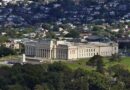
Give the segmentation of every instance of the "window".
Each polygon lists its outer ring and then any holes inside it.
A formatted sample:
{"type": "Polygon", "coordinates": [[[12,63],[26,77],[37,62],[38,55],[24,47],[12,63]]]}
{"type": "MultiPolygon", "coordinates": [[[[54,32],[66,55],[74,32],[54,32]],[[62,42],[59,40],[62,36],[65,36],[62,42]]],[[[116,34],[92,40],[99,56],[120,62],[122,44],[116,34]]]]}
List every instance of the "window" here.
{"type": "Polygon", "coordinates": [[[75,50],[72,50],[72,53],[75,54],[75,50]]]}

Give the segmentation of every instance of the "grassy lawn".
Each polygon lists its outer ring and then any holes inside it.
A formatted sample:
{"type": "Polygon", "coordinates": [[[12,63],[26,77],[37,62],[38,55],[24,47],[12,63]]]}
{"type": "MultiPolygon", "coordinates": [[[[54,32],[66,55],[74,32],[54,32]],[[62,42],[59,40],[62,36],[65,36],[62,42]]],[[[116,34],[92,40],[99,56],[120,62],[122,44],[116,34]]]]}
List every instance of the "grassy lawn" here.
{"type": "Polygon", "coordinates": [[[10,61],[14,60],[18,61],[21,60],[21,57],[17,55],[12,55],[8,56],[5,56],[0,58],[0,61],[8,61],[6,60],[10,61]]]}
{"type": "MultiPolygon", "coordinates": [[[[90,66],[86,65],[86,62],[90,59],[79,59],[81,60],[71,61],[66,61],[61,63],[63,63],[69,67],[70,68],[74,70],[79,68],[90,71],[93,70],[94,70],[96,69],[90,66]]],[[[109,62],[108,58],[103,58],[105,64],[105,68],[107,68],[114,65],[118,64],[122,64],[126,66],[126,68],[127,66],[130,71],[130,57],[122,57],[122,58],[121,62],[109,62]]],[[[8,56],[0,58],[0,61],[9,60],[16,60],[17,61],[22,59],[23,58],[16,55],[13,56],[8,56]]]]}
{"type": "Polygon", "coordinates": [[[121,63],[127,65],[130,69],[130,57],[126,57],[125,59],[124,57],[124,61],[123,59],[121,63]]]}
{"type": "Polygon", "coordinates": [[[107,60],[106,64],[105,62],[106,67],[112,66],[118,64],[122,64],[126,66],[126,68],[127,66],[130,71],[130,57],[122,57],[122,58],[121,62],[110,62],[107,60]]]}
{"type": "Polygon", "coordinates": [[[93,70],[95,69],[91,67],[86,65],[86,61],[88,60],[78,60],[80,61],[67,62],[64,63],[70,68],[76,70],[74,69],[80,68],[86,70],[93,70]]]}
{"type": "MultiPolygon", "coordinates": [[[[68,66],[69,68],[74,69],[80,68],[86,70],[91,70],[89,71],[96,69],[92,67],[86,65],[86,61],[87,63],[88,59],[81,59],[83,60],[72,61],[68,62],[64,62],[64,64],[68,66]]],[[[118,64],[122,64],[128,67],[129,71],[130,69],[130,57],[122,57],[122,58],[121,62],[109,62],[108,58],[104,58],[105,68],[107,68],[114,65],[118,64]]]]}
{"type": "Polygon", "coordinates": [[[86,61],[87,63],[88,59],[82,59],[80,60],[72,61],[68,62],[64,62],[64,64],[68,66],[70,68],[74,70],[80,68],[86,70],[90,70],[90,71],[95,69],[91,67],[86,65],[86,61]]]}

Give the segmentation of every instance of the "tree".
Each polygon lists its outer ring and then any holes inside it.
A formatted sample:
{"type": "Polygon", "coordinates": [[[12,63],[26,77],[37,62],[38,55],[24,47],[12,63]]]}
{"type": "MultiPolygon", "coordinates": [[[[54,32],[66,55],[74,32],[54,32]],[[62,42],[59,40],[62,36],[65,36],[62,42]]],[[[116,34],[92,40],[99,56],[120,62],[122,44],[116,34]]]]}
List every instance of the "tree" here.
{"type": "Polygon", "coordinates": [[[10,77],[10,68],[7,66],[2,66],[0,69],[0,89],[4,90],[8,90],[7,89],[8,82],[10,82],[9,78],[10,80],[9,75],[10,77]]]}
{"type": "Polygon", "coordinates": [[[113,75],[111,76],[116,77],[118,82],[120,82],[120,85],[122,82],[123,85],[124,82],[124,85],[121,86],[128,88],[127,89],[129,90],[130,88],[129,84],[130,85],[129,79],[130,81],[130,73],[126,66],[121,64],[116,64],[118,65],[115,65],[111,67],[109,67],[109,70],[108,68],[110,75],[113,75]]]}
{"type": "Polygon", "coordinates": [[[47,23],[43,23],[42,26],[42,28],[47,30],[51,30],[52,25],[47,23]]]}
{"type": "Polygon", "coordinates": [[[74,84],[73,90],[89,90],[88,76],[85,71],[81,69],[78,69],[74,71],[74,77],[73,75],[74,80],[73,81],[73,86],[74,84]]]}
{"type": "Polygon", "coordinates": [[[16,54],[15,50],[8,48],[6,48],[6,47],[2,45],[0,48],[0,57],[5,56],[11,55],[15,55],[16,54]]]}
{"type": "Polygon", "coordinates": [[[101,56],[100,55],[96,55],[92,57],[92,59],[91,57],[87,63],[86,61],[86,64],[91,66],[96,67],[96,71],[100,72],[101,73],[105,72],[104,71],[104,66],[103,68],[104,64],[104,63],[101,56]]]}
{"type": "Polygon", "coordinates": [[[26,87],[21,86],[23,85],[16,84],[14,85],[10,85],[8,90],[30,90],[26,87]]]}
{"type": "Polygon", "coordinates": [[[88,65],[93,66],[93,67],[97,65],[97,61],[101,59],[102,57],[99,55],[95,55],[89,59],[86,63],[88,65]]]}
{"type": "Polygon", "coordinates": [[[63,79],[64,79],[63,76],[64,78],[64,73],[59,73],[59,78],[57,84],[57,90],[64,90],[65,85],[63,79]]]}
{"type": "Polygon", "coordinates": [[[98,58],[96,69],[97,72],[104,73],[104,63],[101,57],[99,60],[98,58]]]}
{"type": "Polygon", "coordinates": [[[112,55],[109,60],[110,62],[115,61],[116,61],[120,62],[121,60],[121,56],[118,54],[112,54],[112,55]]]}
{"type": "Polygon", "coordinates": [[[41,85],[37,84],[34,89],[35,90],[49,90],[47,85],[45,84],[46,85],[41,85]]]}
{"type": "Polygon", "coordinates": [[[15,65],[11,67],[3,66],[0,67],[0,90],[130,90],[130,73],[128,69],[124,66],[119,64],[114,66],[110,67],[108,71],[110,70],[111,72],[111,74],[103,75],[102,72],[102,67],[99,67],[103,65],[102,59],[100,58],[98,62],[97,60],[97,67],[98,72],[94,71],[87,71],[83,69],[78,69],[74,70],[68,69],[68,68],[65,64],[59,63],[47,64],[47,63],[43,65],[37,65],[25,64],[23,65],[19,64],[15,64],[15,65]],[[114,84],[113,82],[114,80],[114,84]]]}
{"type": "Polygon", "coordinates": [[[124,33],[124,30],[122,29],[121,28],[117,34],[117,37],[120,38],[121,38],[124,33]]]}
{"type": "Polygon", "coordinates": [[[8,41],[8,37],[6,36],[0,36],[0,43],[4,43],[8,41]]]}
{"type": "Polygon", "coordinates": [[[36,85],[34,90],[44,90],[44,87],[41,85],[36,85]]]}
{"type": "Polygon", "coordinates": [[[52,39],[56,38],[56,37],[55,33],[51,32],[47,32],[46,37],[47,38],[52,38],[52,39]]]}
{"type": "Polygon", "coordinates": [[[55,62],[55,63],[48,65],[48,71],[59,72],[64,72],[62,71],[66,72],[70,72],[71,71],[70,68],[67,67],[67,66],[60,62],[55,62]]]}
{"type": "Polygon", "coordinates": [[[101,36],[105,34],[102,34],[106,32],[105,31],[103,28],[96,26],[94,26],[92,30],[94,35],[98,35],[101,36]]]}
{"type": "Polygon", "coordinates": [[[69,33],[66,35],[64,36],[67,37],[78,38],[79,36],[79,31],[75,30],[71,29],[73,30],[69,30],[69,33]]]}

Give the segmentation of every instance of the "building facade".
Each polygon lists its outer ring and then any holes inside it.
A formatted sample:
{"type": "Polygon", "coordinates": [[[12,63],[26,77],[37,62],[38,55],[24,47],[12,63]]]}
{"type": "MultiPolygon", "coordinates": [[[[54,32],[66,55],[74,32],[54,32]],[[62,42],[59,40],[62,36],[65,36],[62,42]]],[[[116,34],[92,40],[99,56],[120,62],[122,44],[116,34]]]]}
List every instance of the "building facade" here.
{"type": "Polygon", "coordinates": [[[77,43],[64,41],[48,40],[43,40],[41,41],[35,41],[27,42],[25,45],[25,54],[27,57],[36,58],[42,60],[54,60],[52,59],[59,60],[74,60],[82,58],[89,58],[94,56],[95,55],[100,55],[105,57],[106,56],[112,56],[110,55],[118,53],[118,44],[113,42],[105,43],[95,42],[85,43],[87,44],[81,43],[77,43]]]}

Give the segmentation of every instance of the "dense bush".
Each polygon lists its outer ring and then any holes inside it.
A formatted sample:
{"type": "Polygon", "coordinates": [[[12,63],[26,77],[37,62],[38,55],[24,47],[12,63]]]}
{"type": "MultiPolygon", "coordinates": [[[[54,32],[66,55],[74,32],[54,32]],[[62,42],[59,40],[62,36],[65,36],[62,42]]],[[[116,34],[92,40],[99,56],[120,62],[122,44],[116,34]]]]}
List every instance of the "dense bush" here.
{"type": "Polygon", "coordinates": [[[5,56],[12,55],[16,54],[15,50],[13,50],[13,49],[2,46],[0,46],[0,57],[5,56]]]}
{"type": "MultiPolygon", "coordinates": [[[[65,65],[61,63],[54,63],[52,64],[35,65],[27,64],[22,65],[20,64],[15,64],[14,66],[10,67],[5,67],[5,66],[0,68],[0,89],[3,90],[108,90],[109,88],[112,90],[124,90],[124,88],[125,86],[120,83],[122,81],[116,80],[113,85],[111,78],[108,78],[111,76],[106,76],[102,74],[95,71],[85,71],[81,69],[73,70],[72,70],[65,65]]],[[[122,78],[119,80],[122,80],[123,76],[122,78]]],[[[121,73],[117,74],[120,75],[120,74],[121,73]]],[[[130,77],[129,75],[128,77],[130,77]]],[[[122,74],[121,75],[122,77],[122,74]]]]}

